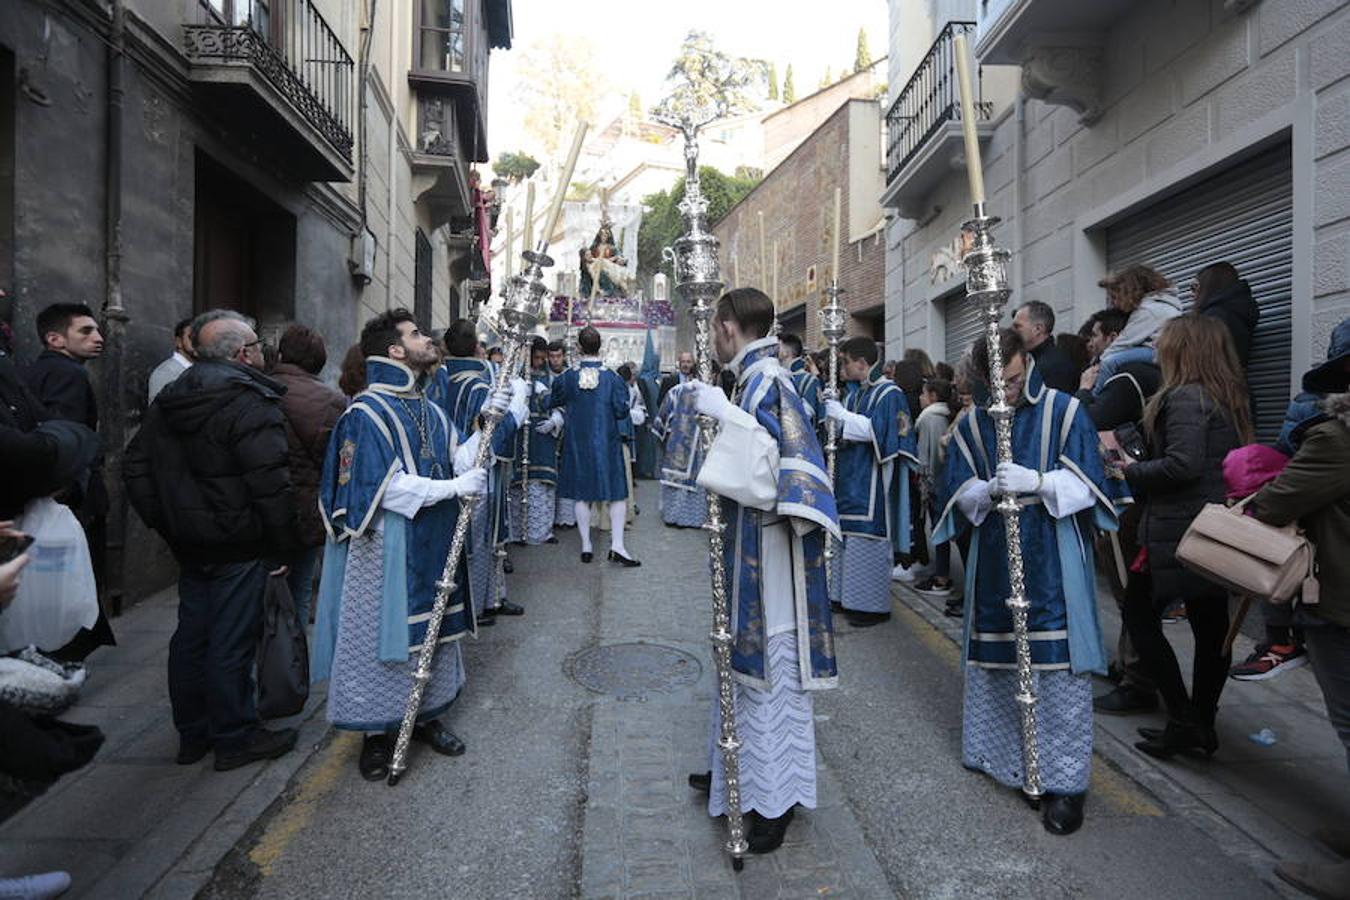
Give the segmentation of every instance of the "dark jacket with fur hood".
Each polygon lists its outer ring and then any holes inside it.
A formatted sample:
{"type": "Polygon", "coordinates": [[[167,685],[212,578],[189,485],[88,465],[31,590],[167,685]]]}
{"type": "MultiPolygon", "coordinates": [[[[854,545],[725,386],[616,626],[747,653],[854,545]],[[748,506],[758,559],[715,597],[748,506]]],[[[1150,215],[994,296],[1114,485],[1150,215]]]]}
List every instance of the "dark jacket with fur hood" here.
{"type": "Polygon", "coordinates": [[[1296,454],[1283,472],[1261,491],[1253,502],[1256,517],[1273,525],[1282,525],[1298,521],[1316,547],[1316,562],[1320,587],[1320,605],[1308,608],[1323,619],[1350,628],[1350,393],[1332,394],[1322,404],[1329,418],[1308,430],[1296,454]]]}

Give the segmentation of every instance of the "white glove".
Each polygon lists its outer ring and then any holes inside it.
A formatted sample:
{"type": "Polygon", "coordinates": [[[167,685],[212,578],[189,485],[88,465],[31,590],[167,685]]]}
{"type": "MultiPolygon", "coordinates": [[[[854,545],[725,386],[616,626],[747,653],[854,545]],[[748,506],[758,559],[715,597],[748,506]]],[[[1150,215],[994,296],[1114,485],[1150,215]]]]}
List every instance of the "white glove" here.
{"type": "Polygon", "coordinates": [[[825,407],[826,417],[842,423],[846,419],[848,412],[841,403],[836,399],[831,398],[825,401],[825,407]]]}
{"type": "Polygon", "coordinates": [[[504,415],[511,403],[512,399],[512,388],[508,386],[498,390],[494,390],[485,405],[486,409],[494,412],[499,415],[504,415]]]}
{"type": "Polygon", "coordinates": [[[564,418],[560,411],[555,409],[551,413],[548,419],[536,427],[536,432],[542,434],[555,436],[561,433],[564,425],[564,418]]]}
{"type": "Polygon", "coordinates": [[[819,398],[824,401],[837,401],[839,396],[838,391],[831,389],[827,386],[822,385],[819,391],[819,398]]]}
{"type": "Polygon", "coordinates": [[[537,396],[542,395],[546,395],[550,393],[550,388],[541,381],[536,380],[534,383],[534,394],[537,396]]]}
{"type": "Polygon", "coordinates": [[[528,384],[524,379],[514,378],[511,384],[511,398],[509,406],[509,410],[515,421],[516,427],[520,427],[528,418],[529,411],[528,407],[529,389],[528,384]]]}
{"type": "Polygon", "coordinates": [[[646,413],[643,407],[637,406],[630,409],[630,414],[633,424],[640,427],[646,422],[646,413]]]}
{"type": "Polygon", "coordinates": [[[1037,471],[1011,462],[999,463],[996,471],[994,492],[1000,494],[1032,494],[1038,492],[1042,483],[1042,477],[1037,471]]]}
{"type": "Polygon", "coordinates": [[[719,387],[702,382],[691,382],[690,390],[696,391],[695,408],[698,413],[721,421],[727,418],[736,408],[726,396],[723,390],[719,387]]]}
{"type": "Polygon", "coordinates": [[[481,495],[486,491],[487,483],[487,472],[485,468],[475,467],[448,482],[453,492],[452,496],[461,497],[469,495],[481,495]]]}

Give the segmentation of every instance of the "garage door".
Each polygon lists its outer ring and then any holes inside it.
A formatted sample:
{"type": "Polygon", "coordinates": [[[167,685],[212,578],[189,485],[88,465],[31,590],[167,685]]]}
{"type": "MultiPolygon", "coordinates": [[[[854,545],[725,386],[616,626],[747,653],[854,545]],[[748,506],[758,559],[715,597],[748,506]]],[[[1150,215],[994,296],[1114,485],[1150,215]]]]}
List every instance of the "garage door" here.
{"type": "Polygon", "coordinates": [[[1285,143],[1159,203],[1107,229],[1107,263],[1113,271],[1138,262],[1152,266],[1173,281],[1188,307],[1192,300],[1191,281],[1200,269],[1213,262],[1229,261],[1250,285],[1261,312],[1247,375],[1255,399],[1258,440],[1271,441],[1277,434],[1290,396],[1292,241],[1291,154],[1285,143]]]}
{"type": "Polygon", "coordinates": [[[954,367],[970,348],[973,343],[983,332],[983,320],[978,305],[970,300],[962,289],[945,300],[943,306],[945,333],[945,361],[954,367]]]}

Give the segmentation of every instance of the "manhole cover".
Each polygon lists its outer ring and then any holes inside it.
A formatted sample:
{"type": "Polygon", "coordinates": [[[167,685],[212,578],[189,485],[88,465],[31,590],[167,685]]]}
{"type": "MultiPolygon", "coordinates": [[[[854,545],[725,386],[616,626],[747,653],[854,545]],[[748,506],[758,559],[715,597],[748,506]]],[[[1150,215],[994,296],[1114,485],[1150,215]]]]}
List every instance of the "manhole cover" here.
{"type": "Polygon", "coordinates": [[[664,645],[641,643],[622,643],[583,650],[570,657],[565,669],[573,680],[591,691],[611,695],[619,699],[645,699],[650,694],[667,694],[695,683],[701,674],[701,663],[692,655],[664,645]]]}

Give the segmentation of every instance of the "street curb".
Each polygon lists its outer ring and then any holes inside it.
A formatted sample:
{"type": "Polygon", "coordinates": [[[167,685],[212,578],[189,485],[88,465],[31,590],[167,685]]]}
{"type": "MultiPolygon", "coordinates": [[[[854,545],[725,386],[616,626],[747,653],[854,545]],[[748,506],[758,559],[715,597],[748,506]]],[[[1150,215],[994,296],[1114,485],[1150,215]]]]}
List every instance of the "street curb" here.
{"type": "MultiPolygon", "coordinates": [[[[1094,726],[1093,754],[1147,792],[1161,804],[1215,842],[1225,854],[1247,866],[1261,883],[1281,896],[1294,900],[1307,896],[1286,884],[1273,873],[1273,865],[1280,857],[1203,799],[1166,775],[1164,770],[1148,763],[1130,746],[1103,729],[1094,726]]],[[[959,648],[962,634],[962,620],[945,617],[941,601],[929,601],[903,584],[892,583],[892,597],[959,648]]]]}

